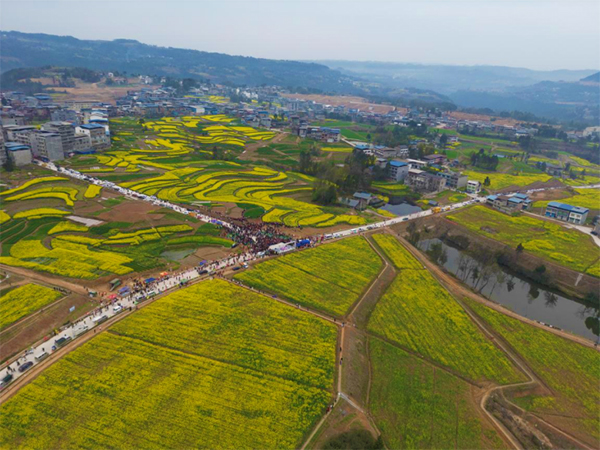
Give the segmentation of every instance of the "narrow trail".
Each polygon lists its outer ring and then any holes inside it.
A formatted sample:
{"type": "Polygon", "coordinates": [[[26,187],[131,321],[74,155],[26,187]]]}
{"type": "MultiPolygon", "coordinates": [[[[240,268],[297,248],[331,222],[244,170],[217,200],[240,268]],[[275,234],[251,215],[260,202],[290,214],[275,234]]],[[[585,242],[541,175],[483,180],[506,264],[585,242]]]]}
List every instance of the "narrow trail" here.
{"type": "MultiPolygon", "coordinates": [[[[342,384],[343,370],[350,363],[346,361],[340,364],[341,356],[346,354],[344,351],[345,346],[346,327],[355,325],[355,319],[354,315],[358,309],[362,306],[365,299],[379,283],[386,270],[391,267],[389,263],[367,237],[368,236],[364,236],[371,247],[381,258],[383,265],[377,277],[374,279],[358,301],[354,304],[342,320],[346,325],[335,323],[340,326],[339,349],[338,356],[336,360],[337,370],[336,390],[337,394],[335,404],[341,399],[345,400],[348,404],[365,416],[375,431],[381,436],[381,432],[376,425],[369,411],[361,406],[350,396],[343,392],[342,384]]],[[[299,450],[305,450],[309,443],[311,442],[327,420],[334,409],[334,407],[326,413],[313,429],[301,446],[299,450]]],[[[369,376],[367,391],[367,399],[370,386],[371,380],[369,376]]],[[[355,329],[361,333],[360,325],[355,329]]],[[[371,373],[369,363],[369,375],[371,373]]]]}
{"type": "Polygon", "coordinates": [[[52,286],[57,286],[79,294],[88,295],[86,288],[81,285],[67,281],[63,279],[50,277],[32,270],[0,264],[0,269],[6,272],[15,274],[40,282],[40,283],[52,286]]]}
{"type": "MultiPolygon", "coordinates": [[[[504,339],[494,331],[461,300],[453,293],[455,299],[478,327],[492,342],[502,350],[516,367],[527,377],[528,381],[492,387],[485,392],[480,401],[479,407],[504,435],[515,448],[521,450],[523,447],[510,431],[486,408],[487,401],[494,392],[499,392],[508,403],[523,413],[530,414],[543,424],[585,449],[594,450],[594,448],[568,433],[549,423],[538,415],[526,412],[525,410],[509,400],[504,394],[506,390],[518,387],[535,387],[540,386],[551,393],[552,391],[531,369],[518,353],[514,351],[504,339]]],[[[432,274],[445,289],[452,293],[454,292],[449,286],[456,288],[462,293],[467,290],[459,285],[419,252],[415,251],[411,245],[398,235],[397,237],[410,252],[416,258],[427,267],[432,274]]],[[[468,296],[479,302],[484,299],[471,292],[468,296]]],[[[580,344],[579,339],[570,339],[580,344]]],[[[567,338],[573,337],[566,333],[567,338]]],[[[523,319],[519,316],[515,315],[519,319],[523,319]]],[[[536,324],[541,328],[547,328],[536,324]]]]}

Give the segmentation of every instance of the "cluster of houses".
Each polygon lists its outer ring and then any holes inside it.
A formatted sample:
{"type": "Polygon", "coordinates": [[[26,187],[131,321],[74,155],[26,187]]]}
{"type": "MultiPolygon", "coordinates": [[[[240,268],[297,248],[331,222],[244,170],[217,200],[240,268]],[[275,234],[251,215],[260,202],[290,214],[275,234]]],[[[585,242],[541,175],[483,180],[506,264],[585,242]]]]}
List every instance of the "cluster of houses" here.
{"type": "Polygon", "coordinates": [[[442,154],[433,154],[424,156],[422,160],[406,158],[409,153],[409,148],[405,146],[392,149],[383,147],[379,149],[375,148],[365,149],[359,145],[354,147],[368,154],[378,156],[375,163],[387,170],[387,175],[390,180],[397,182],[403,182],[417,192],[424,193],[436,193],[446,189],[465,190],[470,193],[476,194],[481,191],[481,183],[474,180],[468,180],[467,176],[460,172],[454,171],[450,168],[447,157],[442,154]],[[398,158],[389,159],[393,155],[398,158]]]}
{"type": "MultiPolygon", "coordinates": [[[[552,201],[546,206],[544,216],[554,219],[579,225],[585,224],[589,212],[588,208],[552,201]]],[[[532,206],[532,201],[525,193],[517,193],[512,195],[491,195],[486,197],[486,204],[505,213],[509,213],[526,210],[531,210],[532,206]]]]}
{"type": "Polygon", "coordinates": [[[490,195],[486,197],[486,204],[494,208],[504,212],[509,213],[525,210],[530,210],[533,202],[525,193],[518,193],[513,195],[490,195]]]}
{"type": "Polygon", "coordinates": [[[0,117],[0,164],[4,164],[9,158],[15,166],[21,166],[31,163],[33,158],[38,158],[45,161],[60,161],[74,154],[81,154],[92,153],[110,148],[111,143],[108,116],[106,109],[99,105],[80,109],[54,108],[50,114],[50,121],[44,123],[40,126],[26,125],[24,115],[3,111],[0,117]]]}

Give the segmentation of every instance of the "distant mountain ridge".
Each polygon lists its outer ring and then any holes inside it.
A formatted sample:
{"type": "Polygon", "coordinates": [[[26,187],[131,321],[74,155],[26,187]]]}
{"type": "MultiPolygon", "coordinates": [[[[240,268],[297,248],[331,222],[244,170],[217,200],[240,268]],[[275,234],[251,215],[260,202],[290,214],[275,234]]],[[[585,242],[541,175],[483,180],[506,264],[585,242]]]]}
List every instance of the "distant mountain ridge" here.
{"type": "Polygon", "coordinates": [[[152,46],[128,39],[119,39],[111,41],[91,40],[81,40],[74,37],[23,33],[14,31],[0,32],[0,71],[4,72],[15,68],[48,66],[81,67],[102,71],[113,70],[152,75],[201,78],[218,83],[229,83],[235,85],[259,85],[263,84],[295,87],[299,86],[334,92],[361,93],[353,84],[353,77],[346,76],[321,64],[282,60],[274,60],[230,55],[192,50],[152,46]]]}
{"type": "Polygon", "coordinates": [[[543,71],[502,66],[469,66],[381,62],[374,62],[323,60],[314,62],[322,64],[351,76],[370,77],[397,87],[411,87],[432,90],[447,95],[460,90],[479,90],[490,91],[503,90],[511,87],[532,85],[544,81],[561,81],[574,82],[593,74],[596,70],[561,70],[543,71]]]}

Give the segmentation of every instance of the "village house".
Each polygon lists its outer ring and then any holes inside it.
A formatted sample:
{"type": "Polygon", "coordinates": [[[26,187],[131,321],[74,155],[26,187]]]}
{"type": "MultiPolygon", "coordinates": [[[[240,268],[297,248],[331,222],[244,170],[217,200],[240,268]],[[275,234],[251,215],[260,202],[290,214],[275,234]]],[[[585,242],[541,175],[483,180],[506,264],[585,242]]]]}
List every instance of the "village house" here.
{"type": "Polygon", "coordinates": [[[408,174],[409,168],[408,163],[401,161],[393,160],[388,163],[389,178],[397,182],[404,180],[408,174]]]}
{"type": "Polygon", "coordinates": [[[480,182],[475,180],[468,180],[466,188],[468,194],[469,193],[474,194],[478,194],[481,190],[481,186],[482,186],[480,182]]]}
{"type": "Polygon", "coordinates": [[[585,224],[590,209],[552,201],[548,203],[545,212],[545,216],[551,218],[575,224],[585,224]]]}
{"type": "Polygon", "coordinates": [[[435,175],[419,169],[414,169],[410,168],[405,180],[405,184],[409,186],[418,192],[434,193],[442,191],[446,185],[446,179],[437,175],[435,175]]]}

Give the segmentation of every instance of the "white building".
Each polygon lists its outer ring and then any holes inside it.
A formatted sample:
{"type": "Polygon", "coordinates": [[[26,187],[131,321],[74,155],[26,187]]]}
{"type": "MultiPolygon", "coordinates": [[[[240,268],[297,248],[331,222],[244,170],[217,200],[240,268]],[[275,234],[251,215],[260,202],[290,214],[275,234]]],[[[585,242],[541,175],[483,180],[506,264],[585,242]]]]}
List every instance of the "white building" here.
{"type": "Polygon", "coordinates": [[[97,124],[89,123],[91,124],[84,124],[76,127],[75,132],[80,135],[85,135],[89,137],[91,147],[97,150],[105,149],[110,147],[110,137],[106,134],[104,126],[97,124]]]}
{"type": "Polygon", "coordinates": [[[479,181],[473,180],[468,180],[467,184],[466,189],[468,193],[477,194],[481,191],[481,184],[479,181]]]}

